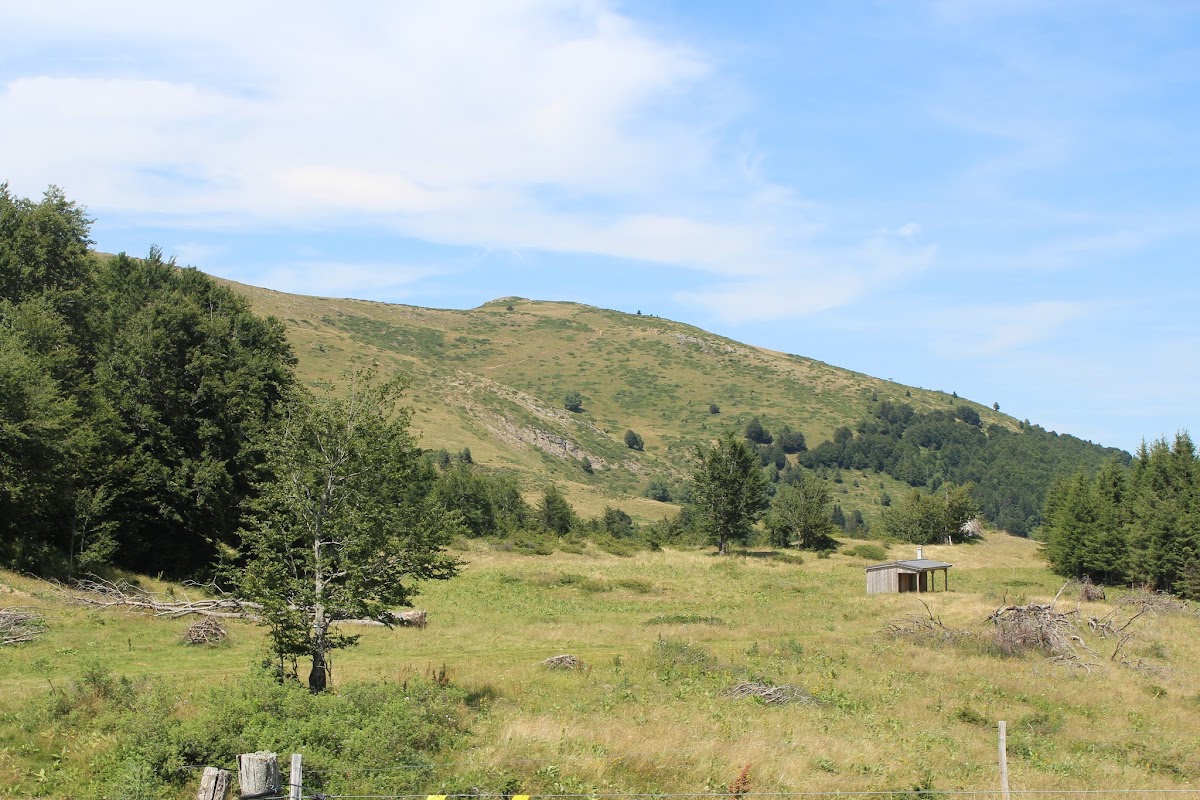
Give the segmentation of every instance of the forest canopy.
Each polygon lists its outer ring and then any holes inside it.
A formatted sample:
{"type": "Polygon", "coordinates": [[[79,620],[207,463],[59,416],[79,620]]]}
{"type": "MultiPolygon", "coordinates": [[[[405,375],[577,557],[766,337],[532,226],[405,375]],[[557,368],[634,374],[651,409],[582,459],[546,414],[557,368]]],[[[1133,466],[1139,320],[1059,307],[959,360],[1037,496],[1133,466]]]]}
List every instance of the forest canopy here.
{"type": "Polygon", "coordinates": [[[829,440],[799,454],[799,462],[810,469],[833,468],[881,471],[912,486],[935,491],[946,482],[968,486],[980,513],[995,527],[1017,535],[1029,535],[1041,524],[1043,503],[1046,492],[1055,479],[1082,469],[1094,471],[1109,458],[1128,464],[1130,454],[1024,423],[1017,432],[996,423],[983,428],[978,412],[964,404],[952,410],[919,412],[907,404],[883,401],[874,406],[871,415],[859,422],[854,431],[843,427],[829,440]]]}
{"type": "Polygon", "coordinates": [[[257,318],[243,299],[195,269],[179,268],[153,248],[146,259],[91,254],[90,221],[82,209],[53,187],[37,202],[13,196],[0,184],[0,562],[45,574],[77,573],[110,562],[145,572],[187,576],[214,562],[222,547],[235,546],[244,515],[243,502],[263,463],[263,436],[280,414],[284,395],[293,383],[294,358],[278,320],[257,318]]]}

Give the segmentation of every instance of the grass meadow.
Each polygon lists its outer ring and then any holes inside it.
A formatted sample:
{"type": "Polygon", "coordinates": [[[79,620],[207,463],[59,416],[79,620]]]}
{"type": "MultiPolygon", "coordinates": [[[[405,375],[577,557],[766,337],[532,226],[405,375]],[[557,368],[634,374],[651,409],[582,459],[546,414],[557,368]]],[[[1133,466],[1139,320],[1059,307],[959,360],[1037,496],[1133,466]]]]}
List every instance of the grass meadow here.
{"type": "MultiPolygon", "coordinates": [[[[926,548],[926,556],[952,563],[949,594],[866,596],[862,558],[754,549],[721,559],[706,550],[642,551],[626,558],[594,550],[541,556],[517,554],[486,543],[463,543],[464,573],[456,580],[426,586],[417,604],[430,612],[427,629],[364,629],[360,645],[334,657],[335,691],[363,682],[399,684],[426,679],[459,687],[465,731],[422,772],[422,792],[490,785],[546,794],[613,792],[725,792],[747,764],[751,792],[953,790],[996,788],[996,720],[1008,721],[1010,782],[1015,790],[1193,788],[1200,786],[1200,617],[1192,611],[1146,614],[1131,624],[1117,660],[1110,659],[1118,643],[1091,632],[1085,620],[1115,612],[1122,621],[1134,613],[1112,602],[1083,603],[1066,591],[1058,608],[1079,611],[1085,668],[1052,663],[1041,655],[1003,656],[990,642],[987,615],[1001,605],[1051,600],[1062,583],[1041,566],[1034,542],[996,534],[980,544],[926,548]],[[778,705],[727,696],[731,686],[753,680],[799,687],[809,702],[778,705]],[[963,635],[955,641],[889,635],[887,624],[929,612],[963,635]],[[583,669],[554,671],[539,662],[568,652],[585,662],[583,669]]],[[[178,718],[200,714],[212,687],[236,683],[257,669],[266,652],[262,631],[233,622],[227,643],[210,648],[182,644],[188,620],[164,620],[118,611],[97,611],[63,604],[46,584],[0,572],[0,606],[39,606],[49,627],[36,642],[0,650],[0,788],[15,796],[81,796],[76,788],[116,742],[111,731],[39,723],[36,710],[91,668],[167,686],[178,718]]],[[[326,767],[401,767],[396,763],[336,764],[325,754],[326,767]]],[[[353,794],[357,774],[347,769],[339,786],[353,794]]],[[[907,547],[892,545],[887,558],[910,557],[907,547]]],[[[195,796],[191,784],[177,788],[177,797],[195,796]]]]}

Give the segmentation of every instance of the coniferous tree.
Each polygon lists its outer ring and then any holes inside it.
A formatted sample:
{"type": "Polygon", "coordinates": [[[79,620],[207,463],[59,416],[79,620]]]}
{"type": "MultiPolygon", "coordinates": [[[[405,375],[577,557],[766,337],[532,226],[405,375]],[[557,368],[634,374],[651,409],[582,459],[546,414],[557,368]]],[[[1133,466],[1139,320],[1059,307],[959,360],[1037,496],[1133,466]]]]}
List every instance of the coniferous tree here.
{"type": "Polygon", "coordinates": [[[700,523],[711,541],[722,555],[727,554],[729,541],[746,542],[750,536],[753,524],[761,518],[768,504],[767,483],[760,470],[757,458],[745,440],[727,432],[710,448],[697,450],[698,465],[693,474],[693,497],[700,523]]]}
{"type": "Polygon", "coordinates": [[[544,490],[537,509],[537,514],[541,528],[545,531],[561,535],[569,533],[574,526],[576,521],[574,510],[559,489],[553,485],[549,485],[544,490]]]}

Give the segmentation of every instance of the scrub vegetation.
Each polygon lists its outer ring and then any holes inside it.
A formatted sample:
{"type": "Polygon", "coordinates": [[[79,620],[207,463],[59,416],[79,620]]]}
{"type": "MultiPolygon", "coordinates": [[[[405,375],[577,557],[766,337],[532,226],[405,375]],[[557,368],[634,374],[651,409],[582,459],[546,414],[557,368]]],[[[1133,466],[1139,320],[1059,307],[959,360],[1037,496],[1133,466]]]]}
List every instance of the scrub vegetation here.
{"type": "Polygon", "coordinates": [[[1140,595],[1109,589],[1107,602],[1082,602],[1070,586],[1055,607],[1077,613],[1081,638],[1099,655],[1090,669],[1055,661],[1041,649],[1004,649],[987,617],[999,607],[1050,602],[1063,583],[1038,563],[1036,542],[993,535],[977,545],[926,546],[926,556],[953,563],[950,593],[915,595],[864,595],[862,559],[839,554],[798,564],[766,557],[771,550],[664,549],[617,557],[587,545],[578,553],[527,555],[468,540],[456,554],[467,562],[459,578],[426,586],[420,602],[430,615],[427,628],[358,629],[359,646],[333,656],[333,688],[319,696],[292,682],[282,687],[261,665],[270,646],[261,628],[233,621],[224,644],[201,648],[182,643],[189,622],[63,604],[49,585],[10,573],[0,574],[6,595],[39,611],[48,626],[43,637],[2,652],[0,681],[0,791],[16,796],[194,796],[197,764],[230,765],[234,754],[263,748],[303,752],[320,791],[353,794],[486,792],[721,791],[750,763],[754,791],[989,789],[996,785],[996,721],[1007,720],[1013,788],[1185,788],[1200,780],[1195,731],[1200,730],[1200,617],[1190,605],[1167,606],[1137,618],[1116,660],[1108,658],[1120,642],[1092,631],[1087,619],[1134,616],[1140,595]],[[931,614],[960,637],[888,633],[888,624],[931,614]],[[783,687],[805,701],[778,704],[730,693],[741,686],[783,687]],[[566,653],[584,667],[549,671],[541,662],[566,653]]]}

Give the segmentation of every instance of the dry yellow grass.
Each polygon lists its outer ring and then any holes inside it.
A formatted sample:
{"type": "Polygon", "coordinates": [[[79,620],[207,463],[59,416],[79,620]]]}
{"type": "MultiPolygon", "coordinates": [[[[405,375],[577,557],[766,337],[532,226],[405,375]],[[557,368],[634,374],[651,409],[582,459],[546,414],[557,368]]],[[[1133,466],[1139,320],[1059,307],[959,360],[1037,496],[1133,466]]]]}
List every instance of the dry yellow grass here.
{"type": "MultiPolygon", "coordinates": [[[[926,555],[951,562],[951,592],[921,596],[946,625],[973,634],[965,645],[941,645],[887,636],[886,623],[926,610],[914,595],[865,595],[862,560],[841,555],[789,564],[764,549],[722,559],[703,551],[644,552],[625,559],[598,552],[525,557],[474,544],[462,554],[469,563],[460,579],[428,586],[420,600],[431,619],[428,629],[367,630],[359,647],[336,658],[335,680],[394,680],[445,668],[453,681],[488,697],[468,745],[453,754],[447,773],[502,772],[519,776],[528,791],[720,791],[749,763],[755,791],[904,790],[931,780],[935,789],[987,789],[996,786],[996,720],[1009,721],[1012,785],[1019,789],[1186,788],[1200,780],[1195,753],[1200,740],[1200,616],[1190,612],[1144,617],[1124,652],[1139,669],[1106,660],[1114,643],[1082,633],[1096,651],[1091,672],[1048,662],[1042,655],[1002,658],[987,648],[985,617],[1002,602],[1048,601],[1062,584],[1039,564],[1036,543],[997,534],[981,544],[926,548],[926,555]],[[750,677],[803,687],[821,703],[778,707],[724,697],[731,684],[750,677]],[[586,662],[584,671],[548,671],[539,662],[566,652],[586,662]]],[[[262,650],[261,632],[236,624],[230,646],[209,651],[184,648],[177,640],[186,622],[82,611],[42,599],[52,626],[46,640],[11,653],[0,665],[0,694],[10,697],[44,690],[46,680],[65,680],[83,658],[97,658],[124,672],[168,673],[184,682],[245,671],[262,650]],[[53,663],[40,674],[31,666],[40,657],[53,663]]],[[[29,595],[41,591],[37,583],[5,574],[2,582],[29,595]]],[[[1114,605],[1081,604],[1081,616],[1101,616],[1114,605]]],[[[1078,601],[1065,593],[1059,607],[1072,611],[1078,601]]],[[[906,558],[908,547],[896,545],[887,557],[906,558]]]]}

